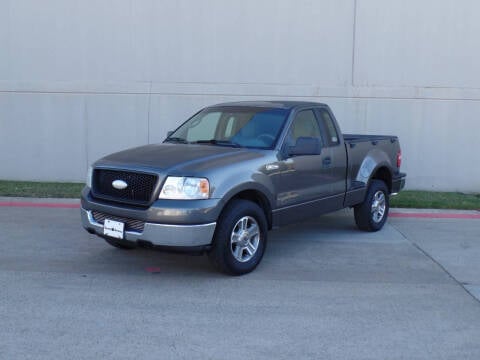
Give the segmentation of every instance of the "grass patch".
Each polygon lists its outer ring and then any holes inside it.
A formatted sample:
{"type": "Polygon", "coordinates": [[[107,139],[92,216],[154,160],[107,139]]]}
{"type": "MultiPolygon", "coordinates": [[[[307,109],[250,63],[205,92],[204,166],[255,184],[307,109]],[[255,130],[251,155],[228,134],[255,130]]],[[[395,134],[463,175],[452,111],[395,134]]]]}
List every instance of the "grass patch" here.
{"type": "Polygon", "coordinates": [[[480,210],[480,194],[468,194],[453,192],[438,192],[416,191],[402,191],[396,196],[391,197],[390,205],[393,207],[408,208],[421,208],[444,209],[480,210]]]}
{"type": "Polygon", "coordinates": [[[82,183],[69,183],[47,182],[35,182],[13,181],[8,181],[0,180],[0,196],[25,197],[50,198],[79,198],[82,189],[85,185],[82,183]]]}
{"type": "MultiPolygon", "coordinates": [[[[403,191],[396,196],[392,197],[390,202],[392,207],[411,208],[453,209],[480,210],[480,194],[467,194],[452,192],[403,191]]],[[[81,191],[84,186],[84,183],[33,182],[9,181],[0,180],[0,196],[24,197],[53,198],[79,198],[81,191]]]]}

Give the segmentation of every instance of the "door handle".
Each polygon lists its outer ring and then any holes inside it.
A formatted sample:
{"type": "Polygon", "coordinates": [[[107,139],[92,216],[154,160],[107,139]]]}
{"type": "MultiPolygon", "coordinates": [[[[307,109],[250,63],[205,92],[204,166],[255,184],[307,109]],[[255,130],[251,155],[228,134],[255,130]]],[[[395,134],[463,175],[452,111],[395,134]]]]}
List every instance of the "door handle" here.
{"type": "Polygon", "coordinates": [[[331,165],[332,161],[330,157],[325,157],[327,158],[324,158],[322,162],[323,166],[327,167],[331,165]]]}

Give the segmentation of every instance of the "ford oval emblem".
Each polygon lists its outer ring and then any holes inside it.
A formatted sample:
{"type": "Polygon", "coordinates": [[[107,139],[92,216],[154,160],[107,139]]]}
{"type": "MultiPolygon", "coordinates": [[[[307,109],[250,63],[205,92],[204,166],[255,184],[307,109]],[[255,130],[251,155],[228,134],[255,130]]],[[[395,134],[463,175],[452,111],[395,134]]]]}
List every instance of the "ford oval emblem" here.
{"type": "Polygon", "coordinates": [[[123,189],[127,188],[128,184],[125,181],[121,180],[116,180],[112,182],[112,186],[117,189],[119,190],[123,190],[123,189]]]}

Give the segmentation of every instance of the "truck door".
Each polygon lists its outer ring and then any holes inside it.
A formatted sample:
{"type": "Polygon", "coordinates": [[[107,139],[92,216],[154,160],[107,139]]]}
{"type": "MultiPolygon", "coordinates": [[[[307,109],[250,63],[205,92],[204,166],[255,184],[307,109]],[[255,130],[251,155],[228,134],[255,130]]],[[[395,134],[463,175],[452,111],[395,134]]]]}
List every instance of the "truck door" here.
{"type": "MultiPolygon", "coordinates": [[[[281,180],[278,185],[277,205],[282,224],[305,216],[305,211],[319,211],[322,207],[321,203],[332,195],[332,173],[331,166],[332,156],[330,151],[324,151],[324,141],[321,132],[321,127],[314,109],[306,109],[298,112],[293,120],[284,142],[282,150],[285,155],[285,161],[283,159],[281,180]],[[320,144],[319,153],[304,155],[291,155],[293,150],[300,139],[315,140],[320,144]]],[[[327,205],[324,212],[332,210],[327,205]]]]}
{"type": "Polygon", "coordinates": [[[339,130],[336,126],[333,116],[327,108],[317,108],[316,113],[319,120],[321,130],[323,137],[324,144],[322,151],[326,157],[330,158],[329,164],[330,170],[329,181],[331,185],[331,191],[332,201],[338,209],[342,208],[346,189],[346,182],[347,156],[345,147],[339,135],[339,130]]]}

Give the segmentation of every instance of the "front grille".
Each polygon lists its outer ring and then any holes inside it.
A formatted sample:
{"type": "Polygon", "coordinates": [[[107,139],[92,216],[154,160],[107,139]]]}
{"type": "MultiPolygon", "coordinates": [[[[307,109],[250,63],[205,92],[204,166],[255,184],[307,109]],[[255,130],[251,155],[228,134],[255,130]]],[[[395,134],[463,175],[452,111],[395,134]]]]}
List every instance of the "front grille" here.
{"type": "Polygon", "coordinates": [[[148,205],[151,201],[154,189],[157,182],[157,176],[152,174],[139,173],[127,171],[100,169],[95,169],[93,173],[92,184],[92,193],[94,197],[121,202],[129,203],[139,205],[148,205]],[[116,180],[122,180],[128,184],[125,189],[118,189],[114,188],[112,183],[116,180]]]}
{"type": "Polygon", "coordinates": [[[145,222],[138,220],[127,218],[109,215],[101,212],[92,211],[92,215],[94,220],[99,223],[103,225],[106,218],[107,219],[120,222],[125,223],[125,231],[130,231],[143,232],[144,228],[145,222]]]}

